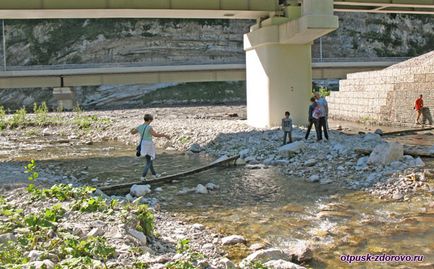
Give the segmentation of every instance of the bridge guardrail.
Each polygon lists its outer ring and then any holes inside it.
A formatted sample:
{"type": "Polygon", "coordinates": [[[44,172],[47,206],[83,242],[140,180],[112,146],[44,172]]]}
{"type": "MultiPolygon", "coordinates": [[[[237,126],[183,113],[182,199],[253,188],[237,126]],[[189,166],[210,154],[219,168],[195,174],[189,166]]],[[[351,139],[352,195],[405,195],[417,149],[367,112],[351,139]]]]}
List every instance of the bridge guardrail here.
{"type": "MultiPolygon", "coordinates": [[[[14,66],[7,66],[5,70],[4,68],[0,71],[22,71],[45,70],[55,70],[78,69],[110,68],[120,67],[118,68],[130,67],[163,66],[168,66],[187,65],[191,66],[198,65],[210,65],[217,64],[215,65],[228,64],[245,64],[245,62],[225,62],[203,63],[197,63],[193,64],[186,62],[177,62],[176,64],[170,63],[154,63],[140,62],[128,63],[122,62],[120,63],[103,63],[81,64],[67,64],[45,65],[36,65],[14,66]]],[[[314,63],[343,62],[396,62],[396,63],[410,59],[407,57],[379,57],[377,58],[313,58],[312,61],[314,63]]]]}

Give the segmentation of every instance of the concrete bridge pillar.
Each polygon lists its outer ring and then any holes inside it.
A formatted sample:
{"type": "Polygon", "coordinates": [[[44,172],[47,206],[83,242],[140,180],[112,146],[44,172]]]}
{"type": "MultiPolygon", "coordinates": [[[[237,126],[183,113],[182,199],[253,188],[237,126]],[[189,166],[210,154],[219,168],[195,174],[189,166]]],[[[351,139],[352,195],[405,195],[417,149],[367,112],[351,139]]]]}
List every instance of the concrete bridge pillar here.
{"type": "Polygon", "coordinates": [[[57,102],[57,108],[60,109],[69,111],[73,110],[74,100],[74,95],[70,87],[60,87],[58,88],[53,88],[53,96],[57,102]]]}
{"type": "Polygon", "coordinates": [[[244,48],[246,52],[247,105],[247,115],[249,124],[256,127],[270,127],[280,125],[284,112],[290,111],[294,124],[305,124],[307,120],[307,112],[312,85],[311,48],[312,41],[338,28],[338,18],[333,15],[333,0],[304,0],[301,6],[287,6],[285,12],[285,16],[272,17],[262,21],[251,27],[250,33],[244,35],[244,48]]]}

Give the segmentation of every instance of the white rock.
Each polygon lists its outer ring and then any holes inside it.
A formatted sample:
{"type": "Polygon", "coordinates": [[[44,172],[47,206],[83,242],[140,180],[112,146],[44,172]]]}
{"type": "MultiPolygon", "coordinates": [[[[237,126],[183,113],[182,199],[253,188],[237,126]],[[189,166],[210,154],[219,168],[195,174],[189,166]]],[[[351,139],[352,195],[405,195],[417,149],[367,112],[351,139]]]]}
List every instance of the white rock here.
{"type": "Polygon", "coordinates": [[[162,187],[158,187],[154,190],[157,192],[162,192],[163,190],[163,188],[162,187]]]}
{"type": "Polygon", "coordinates": [[[179,195],[181,195],[189,193],[195,191],[195,188],[189,188],[185,187],[183,188],[179,191],[176,193],[179,195]]]}
{"type": "Polygon", "coordinates": [[[245,149],[243,150],[242,150],[239,152],[240,158],[244,159],[245,158],[248,156],[250,150],[249,149],[245,149]]]}
{"type": "Polygon", "coordinates": [[[386,165],[392,162],[392,161],[399,160],[403,157],[403,154],[404,150],[402,145],[398,143],[394,142],[389,142],[391,143],[385,143],[377,145],[374,149],[370,155],[368,159],[368,164],[369,164],[380,165],[378,164],[386,165]]]}
{"type": "Polygon", "coordinates": [[[193,206],[194,205],[190,202],[189,202],[185,205],[189,207],[193,206]]]}
{"type": "Polygon", "coordinates": [[[315,166],[313,165],[317,164],[317,160],[313,159],[310,159],[304,162],[304,166],[309,166],[307,167],[311,166],[315,166]]]}
{"type": "Polygon", "coordinates": [[[130,202],[132,202],[134,199],[134,197],[130,194],[128,194],[124,197],[130,202]]]}
{"type": "Polygon", "coordinates": [[[240,243],[246,243],[246,239],[244,237],[237,235],[233,235],[229,236],[222,238],[222,245],[232,245],[240,243]]]}
{"type": "Polygon", "coordinates": [[[164,269],[166,268],[165,264],[157,263],[156,264],[152,264],[150,267],[150,269],[164,269]]]}
{"type": "Polygon", "coordinates": [[[0,243],[7,243],[9,241],[16,241],[16,237],[11,233],[7,233],[5,234],[1,234],[0,237],[0,243]]]}
{"type": "Polygon", "coordinates": [[[290,244],[287,248],[287,252],[291,258],[292,261],[295,261],[299,263],[305,262],[309,262],[313,257],[313,253],[309,246],[307,242],[302,240],[300,240],[290,244]]]}
{"type": "Polygon", "coordinates": [[[215,184],[210,182],[211,183],[207,183],[206,186],[206,188],[209,190],[215,190],[219,188],[219,186],[215,184]]]}
{"type": "Polygon", "coordinates": [[[349,149],[344,145],[339,143],[334,143],[332,147],[332,150],[336,152],[341,155],[344,154],[348,153],[349,149]]]}
{"type": "Polygon", "coordinates": [[[130,191],[131,195],[136,197],[143,196],[151,192],[150,185],[133,185],[130,191]]]}
{"type": "Polygon", "coordinates": [[[235,269],[236,267],[234,263],[232,261],[225,257],[222,258],[217,262],[218,266],[217,268],[226,269],[235,269]]]}
{"type": "Polygon", "coordinates": [[[289,154],[294,153],[298,153],[305,149],[306,145],[303,141],[297,141],[280,147],[278,149],[278,153],[282,156],[287,157],[288,155],[289,154]]]}
{"type": "Polygon", "coordinates": [[[312,182],[319,182],[320,180],[320,176],[318,175],[314,175],[310,176],[307,180],[307,181],[312,182]]]}
{"type": "Polygon", "coordinates": [[[426,166],[425,165],[425,164],[420,157],[418,157],[413,161],[415,162],[415,166],[420,167],[426,166]]]}
{"type": "Polygon", "coordinates": [[[212,250],[214,249],[214,245],[211,243],[207,243],[205,244],[200,248],[203,250],[212,250]]]}
{"type": "Polygon", "coordinates": [[[145,233],[143,233],[131,228],[129,228],[128,231],[130,235],[131,235],[138,240],[139,240],[139,241],[144,247],[147,243],[147,240],[145,235],[143,234],[145,233]]]}
{"type": "Polygon", "coordinates": [[[94,182],[98,182],[100,180],[97,178],[92,178],[91,181],[94,182]]]}
{"type": "Polygon", "coordinates": [[[204,230],[205,228],[206,227],[202,224],[196,223],[192,225],[192,228],[196,230],[204,230]]]}
{"type": "Polygon", "coordinates": [[[42,251],[35,250],[31,250],[28,255],[28,257],[30,260],[31,261],[37,261],[39,258],[43,253],[42,251]]]}
{"type": "Polygon", "coordinates": [[[23,268],[41,269],[50,269],[54,268],[54,264],[52,261],[48,260],[44,260],[42,261],[35,261],[28,263],[23,266],[23,268]]]}
{"type": "Polygon", "coordinates": [[[398,170],[404,168],[405,164],[400,161],[394,161],[390,163],[390,167],[395,170],[398,170]]]}
{"type": "Polygon", "coordinates": [[[101,228],[97,227],[98,228],[94,228],[85,236],[90,237],[101,236],[105,233],[104,232],[101,228]]]}
{"type": "Polygon", "coordinates": [[[291,257],[281,249],[277,248],[269,248],[271,249],[260,250],[253,253],[241,261],[240,266],[242,268],[249,268],[249,266],[253,263],[257,261],[263,263],[274,260],[281,260],[290,261],[291,257]]]}
{"type": "Polygon", "coordinates": [[[201,184],[199,184],[196,186],[195,193],[202,194],[207,194],[208,192],[207,188],[201,184]]]}
{"type": "Polygon", "coordinates": [[[394,194],[393,192],[392,199],[395,200],[399,200],[403,198],[404,196],[403,194],[399,192],[395,192],[394,194]]]}
{"type": "Polygon", "coordinates": [[[274,269],[305,269],[305,267],[298,265],[288,261],[282,260],[272,260],[267,262],[263,265],[266,266],[267,268],[274,269]]]}
{"type": "Polygon", "coordinates": [[[367,134],[363,137],[363,141],[366,142],[373,142],[380,143],[382,140],[381,136],[378,134],[373,133],[369,133],[367,134]]]}

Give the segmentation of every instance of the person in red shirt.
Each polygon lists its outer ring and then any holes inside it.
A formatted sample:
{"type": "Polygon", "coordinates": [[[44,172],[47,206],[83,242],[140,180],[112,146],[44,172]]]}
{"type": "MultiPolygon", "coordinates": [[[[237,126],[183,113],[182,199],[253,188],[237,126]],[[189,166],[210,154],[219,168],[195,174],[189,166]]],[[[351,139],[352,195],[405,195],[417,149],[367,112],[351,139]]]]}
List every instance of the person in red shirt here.
{"type": "Polygon", "coordinates": [[[421,94],[420,96],[417,100],[416,98],[414,109],[416,110],[417,114],[416,124],[422,124],[419,121],[421,114],[422,116],[423,102],[423,98],[422,100],[423,96],[421,94]]]}

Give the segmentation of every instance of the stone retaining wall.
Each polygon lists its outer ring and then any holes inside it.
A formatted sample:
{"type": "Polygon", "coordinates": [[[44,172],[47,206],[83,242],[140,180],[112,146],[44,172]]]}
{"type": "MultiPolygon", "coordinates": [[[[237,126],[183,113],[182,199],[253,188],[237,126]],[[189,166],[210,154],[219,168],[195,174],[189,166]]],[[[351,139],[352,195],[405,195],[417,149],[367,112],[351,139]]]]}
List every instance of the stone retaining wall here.
{"type": "Polygon", "coordinates": [[[369,122],[390,125],[400,125],[415,124],[416,113],[413,108],[415,99],[422,93],[425,106],[434,110],[434,50],[432,52],[396,65],[390,67],[380,71],[354,73],[348,75],[346,80],[340,80],[340,92],[333,92],[327,99],[329,103],[329,116],[332,118],[354,121],[369,122]]]}

